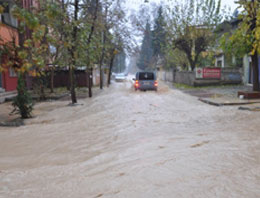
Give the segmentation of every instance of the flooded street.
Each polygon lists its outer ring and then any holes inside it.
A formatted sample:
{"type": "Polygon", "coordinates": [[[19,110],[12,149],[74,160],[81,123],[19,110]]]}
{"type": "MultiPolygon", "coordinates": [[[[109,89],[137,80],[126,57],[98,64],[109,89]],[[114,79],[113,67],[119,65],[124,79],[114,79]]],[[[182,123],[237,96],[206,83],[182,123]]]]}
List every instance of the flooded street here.
{"type": "Polygon", "coordinates": [[[203,198],[215,197],[228,198],[255,198],[260,197],[260,112],[239,111],[237,106],[225,107],[217,107],[202,103],[193,97],[160,83],[158,92],[149,91],[145,92],[135,92],[130,82],[114,83],[92,99],[79,100],[79,106],[68,106],[68,101],[61,101],[37,104],[36,113],[43,108],[41,115],[27,121],[25,126],[14,128],[0,128],[0,198],[47,198],[137,198],[171,197],[186,198],[190,197],[203,198]]]}

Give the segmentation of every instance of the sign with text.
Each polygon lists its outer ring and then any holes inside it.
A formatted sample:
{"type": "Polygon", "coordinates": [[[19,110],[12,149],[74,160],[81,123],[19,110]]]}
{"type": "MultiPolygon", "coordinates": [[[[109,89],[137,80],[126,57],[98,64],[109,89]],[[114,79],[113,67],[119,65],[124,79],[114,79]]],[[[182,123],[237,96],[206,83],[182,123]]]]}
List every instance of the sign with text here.
{"type": "Polygon", "coordinates": [[[221,77],[221,68],[203,68],[203,78],[206,79],[220,79],[221,77]]]}
{"type": "Polygon", "coordinates": [[[203,68],[196,68],[196,78],[198,79],[202,79],[203,77],[203,68]]]}

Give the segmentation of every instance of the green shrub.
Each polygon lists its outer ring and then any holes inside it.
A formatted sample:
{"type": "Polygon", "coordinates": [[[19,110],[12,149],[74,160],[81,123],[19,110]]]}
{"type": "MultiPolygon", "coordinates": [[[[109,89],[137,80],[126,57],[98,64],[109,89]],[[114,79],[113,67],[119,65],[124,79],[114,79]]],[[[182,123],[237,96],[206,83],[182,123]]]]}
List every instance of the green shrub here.
{"type": "Polygon", "coordinates": [[[17,96],[13,99],[13,103],[12,104],[14,108],[13,112],[14,112],[21,115],[22,118],[28,118],[32,117],[31,113],[33,109],[33,103],[32,98],[28,92],[25,86],[25,84],[23,76],[20,74],[19,73],[18,79],[17,92],[17,96]]]}

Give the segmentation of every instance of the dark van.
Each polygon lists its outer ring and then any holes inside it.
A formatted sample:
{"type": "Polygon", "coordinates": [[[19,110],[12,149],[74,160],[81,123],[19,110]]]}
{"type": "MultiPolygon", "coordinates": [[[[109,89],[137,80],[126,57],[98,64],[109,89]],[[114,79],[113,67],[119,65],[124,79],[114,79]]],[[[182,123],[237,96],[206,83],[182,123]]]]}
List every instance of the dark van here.
{"type": "Polygon", "coordinates": [[[158,83],[156,79],[156,74],[153,72],[137,72],[136,75],[134,87],[135,87],[135,90],[142,90],[144,91],[149,90],[153,90],[157,91],[158,83]]]}

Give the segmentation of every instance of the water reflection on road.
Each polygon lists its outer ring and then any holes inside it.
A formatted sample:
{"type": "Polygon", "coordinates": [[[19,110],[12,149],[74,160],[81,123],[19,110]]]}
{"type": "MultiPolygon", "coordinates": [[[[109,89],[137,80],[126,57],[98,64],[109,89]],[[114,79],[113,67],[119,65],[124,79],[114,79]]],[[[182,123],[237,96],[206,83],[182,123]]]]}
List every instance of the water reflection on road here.
{"type": "MultiPolygon", "coordinates": [[[[53,109],[34,119],[27,121],[27,125],[19,128],[0,128],[0,197],[17,197],[21,198],[56,197],[88,197],[148,198],[157,197],[194,197],[203,198],[214,197],[255,198],[260,196],[260,117],[258,112],[239,111],[236,107],[215,107],[199,102],[196,97],[186,95],[177,90],[172,90],[160,82],[158,92],[146,92],[134,91],[130,82],[114,83],[111,87],[92,99],[85,99],[80,101],[81,105],[73,107],[67,106],[67,102],[54,102],[59,108],[53,109]]],[[[38,109],[44,108],[48,103],[38,105],[38,109]]]]}

